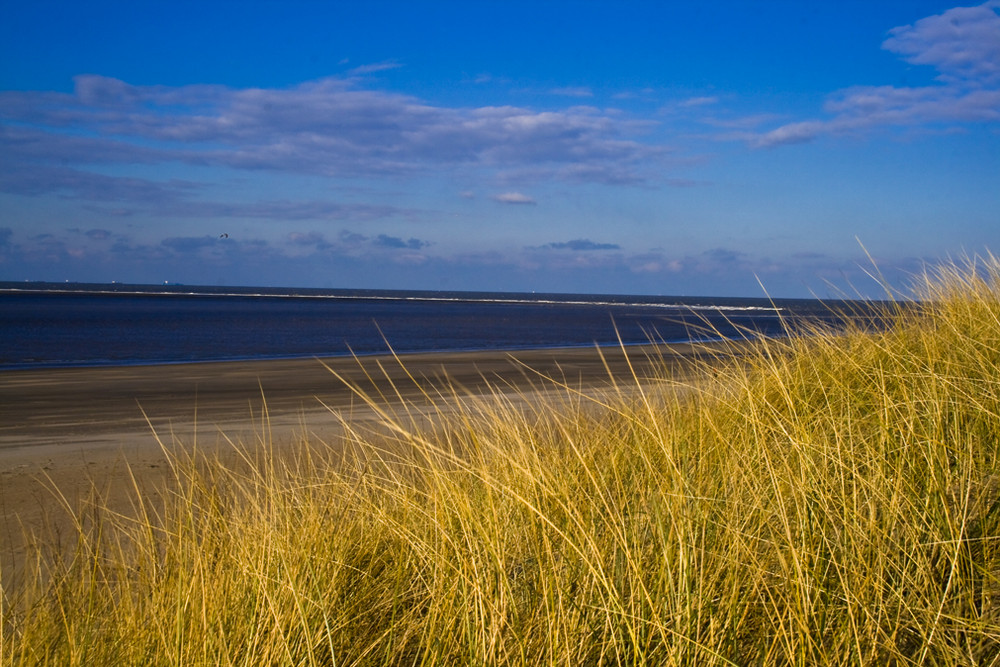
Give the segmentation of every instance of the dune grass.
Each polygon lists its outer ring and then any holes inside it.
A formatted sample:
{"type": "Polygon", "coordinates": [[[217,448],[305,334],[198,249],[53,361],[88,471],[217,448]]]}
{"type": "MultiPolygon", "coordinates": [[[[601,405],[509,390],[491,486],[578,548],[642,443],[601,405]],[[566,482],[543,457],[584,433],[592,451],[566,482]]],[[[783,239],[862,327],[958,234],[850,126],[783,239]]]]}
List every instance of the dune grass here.
{"type": "Polygon", "coordinates": [[[564,386],[548,397],[436,395],[383,413],[377,425],[346,423],[344,443],[303,443],[291,453],[274,451],[266,440],[234,446],[245,454],[238,465],[195,453],[176,455],[170,495],[163,503],[136,499],[132,514],[112,514],[97,501],[77,511],[78,538],[69,550],[40,551],[24,586],[3,593],[2,664],[122,665],[727,664],[1000,664],[1000,262],[989,258],[947,268],[923,280],[920,305],[892,310],[887,327],[842,329],[764,342],[737,356],[719,355],[684,382],[666,375],[651,382],[623,382],[598,396],[564,386]]]}

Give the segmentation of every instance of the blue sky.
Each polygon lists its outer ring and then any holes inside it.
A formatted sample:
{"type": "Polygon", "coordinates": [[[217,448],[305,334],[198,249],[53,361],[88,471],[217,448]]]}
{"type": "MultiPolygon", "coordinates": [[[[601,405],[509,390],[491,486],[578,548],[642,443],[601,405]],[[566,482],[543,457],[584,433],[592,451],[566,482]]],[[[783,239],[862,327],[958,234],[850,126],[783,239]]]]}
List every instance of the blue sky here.
{"type": "Polygon", "coordinates": [[[939,2],[434,2],[37,2],[0,5],[0,279],[406,289],[450,289],[754,296],[831,296],[841,289],[873,293],[866,252],[895,283],[943,258],[1000,250],[1000,2],[963,6],[939,2]]]}

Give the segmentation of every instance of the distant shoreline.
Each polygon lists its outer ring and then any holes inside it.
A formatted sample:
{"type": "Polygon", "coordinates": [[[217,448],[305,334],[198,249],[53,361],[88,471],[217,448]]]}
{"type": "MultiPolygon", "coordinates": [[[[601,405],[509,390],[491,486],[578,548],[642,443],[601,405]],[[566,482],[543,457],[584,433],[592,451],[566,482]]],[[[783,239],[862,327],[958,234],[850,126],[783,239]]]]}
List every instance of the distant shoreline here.
{"type": "MultiPolygon", "coordinates": [[[[840,320],[831,304],[816,300],[795,301],[734,298],[707,299],[616,295],[554,295],[505,293],[329,290],[324,294],[244,288],[217,288],[193,294],[165,290],[146,293],[84,290],[67,293],[51,290],[0,293],[0,316],[6,344],[0,354],[0,371],[15,370],[185,364],[205,362],[311,359],[389,354],[479,352],[521,353],[540,349],[641,347],[647,345],[742,338],[746,335],[780,337],[796,326],[840,320]]],[[[870,303],[854,312],[863,320],[874,309],[870,303]]]]}
{"type": "MultiPolygon", "coordinates": [[[[64,370],[96,370],[100,369],[187,366],[195,367],[205,364],[245,364],[313,361],[319,360],[324,361],[366,359],[382,357],[393,358],[393,351],[380,351],[337,354],[276,355],[192,360],[136,361],[50,362],[0,365],[0,382],[4,373],[11,372],[55,371],[64,370]]],[[[655,343],[641,342],[540,346],[451,349],[398,352],[394,355],[402,358],[449,355],[509,355],[518,356],[526,354],[545,353],[559,354],[568,351],[599,349],[603,352],[617,350],[623,347],[632,350],[647,348],[670,348],[688,345],[714,345],[722,343],[739,343],[737,340],[718,338],[695,340],[674,340],[655,343]]],[[[784,336],[768,336],[768,338],[780,338],[784,336]]]]}

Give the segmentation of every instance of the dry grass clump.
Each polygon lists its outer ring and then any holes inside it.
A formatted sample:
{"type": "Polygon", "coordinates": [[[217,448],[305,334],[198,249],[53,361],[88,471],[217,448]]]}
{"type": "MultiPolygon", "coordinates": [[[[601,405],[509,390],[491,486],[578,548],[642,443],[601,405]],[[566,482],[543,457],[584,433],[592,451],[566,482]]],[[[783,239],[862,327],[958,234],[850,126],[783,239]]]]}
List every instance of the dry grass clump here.
{"type": "Polygon", "coordinates": [[[113,665],[600,664],[1000,664],[1000,262],[950,267],[924,281],[921,305],[895,309],[886,328],[825,332],[761,344],[736,360],[714,359],[688,387],[666,377],[593,397],[566,387],[560,397],[533,403],[531,396],[431,396],[432,410],[414,404],[383,416],[378,433],[347,423],[344,447],[305,443],[292,458],[249,447],[239,467],[196,456],[176,460],[172,497],[159,509],[137,499],[134,516],[112,515],[97,504],[79,517],[79,541],[69,557],[39,555],[33,585],[4,593],[3,664],[113,665]]]}

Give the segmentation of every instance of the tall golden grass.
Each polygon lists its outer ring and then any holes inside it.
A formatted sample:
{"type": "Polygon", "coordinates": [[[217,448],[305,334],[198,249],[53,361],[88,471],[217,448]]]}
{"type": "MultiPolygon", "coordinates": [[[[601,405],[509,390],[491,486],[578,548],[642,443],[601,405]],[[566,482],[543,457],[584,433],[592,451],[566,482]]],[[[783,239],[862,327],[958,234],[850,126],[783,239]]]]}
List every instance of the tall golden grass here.
{"type": "Polygon", "coordinates": [[[102,665],[731,664],[1000,664],[1000,262],[989,257],[945,268],[922,279],[918,303],[888,312],[886,326],[843,328],[765,342],[712,360],[691,377],[620,384],[597,396],[554,383],[555,397],[434,395],[391,411],[373,399],[382,416],[376,428],[346,422],[344,443],[303,443],[292,456],[279,455],[262,441],[247,444],[239,466],[195,454],[175,457],[171,495],[161,504],[137,498],[131,514],[113,514],[96,503],[77,514],[77,541],[69,551],[38,552],[24,586],[3,593],[2,664],[102,665]]]}

